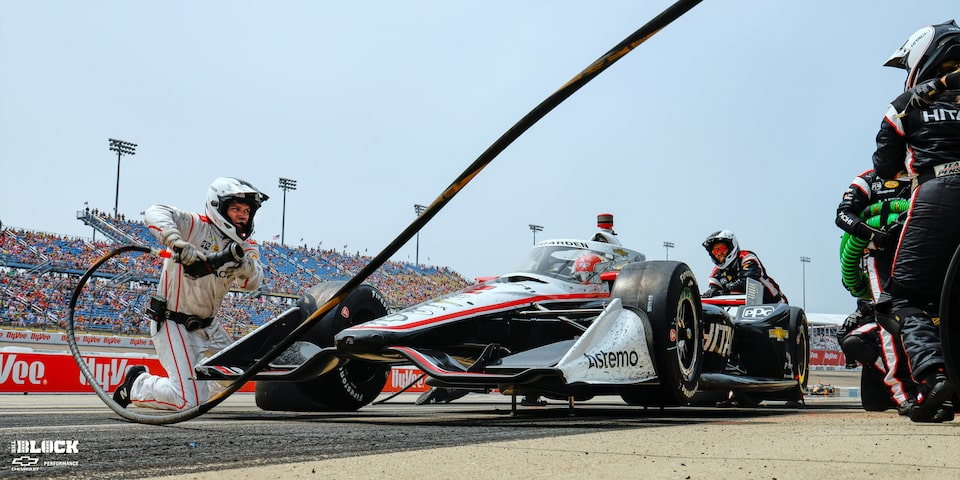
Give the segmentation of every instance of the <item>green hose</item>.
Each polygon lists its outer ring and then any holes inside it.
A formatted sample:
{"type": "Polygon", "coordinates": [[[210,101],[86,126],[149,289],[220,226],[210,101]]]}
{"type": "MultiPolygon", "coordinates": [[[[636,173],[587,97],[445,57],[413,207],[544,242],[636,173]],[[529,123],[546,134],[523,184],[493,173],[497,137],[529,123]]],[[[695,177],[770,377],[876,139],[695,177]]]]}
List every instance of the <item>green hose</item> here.
{"type": "MultiPolygon", "coordinates": [[[[841,273],[843,285],[854,297],[870,300],[872,296],[868,278],[861,265],[861,261],[869,241],[855,237],[845,232],[841,238],[840,249],[841,273]]],[[[896,222],[900,214],[910,209],[910,200],[896,199],[883,202],[878,202],[867,207],[861,216],[866,218],[866,223],[873,228],[879,228],[896,222]],[[889,204],[886,219],[883,214],[885,202],[889,204]]]]}

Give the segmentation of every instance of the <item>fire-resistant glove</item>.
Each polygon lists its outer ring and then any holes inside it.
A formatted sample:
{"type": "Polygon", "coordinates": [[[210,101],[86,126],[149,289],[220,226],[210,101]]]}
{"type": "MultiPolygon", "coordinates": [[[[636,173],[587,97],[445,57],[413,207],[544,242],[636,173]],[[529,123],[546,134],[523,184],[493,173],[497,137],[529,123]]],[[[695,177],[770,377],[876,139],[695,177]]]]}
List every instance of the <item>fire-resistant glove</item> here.
{"type": "Polygon", "coordinates": [[[912,107],[920,109],[925,108],[931,104],[935,97],[948,90],[954,90],[960,88],[960,71],[956,71],[949,74],[923,82],[910,89],[911,95],[909,103],[912,107]]]}
{"type": "Polygon", "coordinates": [[[190,265],[199,260],[206,260],[205,255],[188,242],[182,240],[180,233],[175,229],[170,228],[161,232],[161,242],[172,250],[178,254],[178,262],[186,266],[190,265]]]}
{"type": "Polygon", "coordinates": [[[228,274],[233,277],[249,278],[256,274],[256,261],[250,256],[244,256],[238,264],[237,266],[228,268],[228,274]]]}

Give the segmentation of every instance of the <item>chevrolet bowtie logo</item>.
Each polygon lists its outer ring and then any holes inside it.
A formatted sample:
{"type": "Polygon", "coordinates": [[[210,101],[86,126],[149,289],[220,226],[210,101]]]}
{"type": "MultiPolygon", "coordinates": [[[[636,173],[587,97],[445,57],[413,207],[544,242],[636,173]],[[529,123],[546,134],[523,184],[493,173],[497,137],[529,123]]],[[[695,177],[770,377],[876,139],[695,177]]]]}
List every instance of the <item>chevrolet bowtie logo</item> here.
{"type": "Polygon", "coordinates": [[[776,338],[778,342],[783,342],[789,335],[788,331],[778,326],[778,327],[769,330],[769,338],[776,338]]]}
{"type": "Polygon", "coordinates": [[[38,464],[40,459],[38,457],[22,456],[12,460],[12,465],[17,465],[23,467],[29,467],[38,464]]]}

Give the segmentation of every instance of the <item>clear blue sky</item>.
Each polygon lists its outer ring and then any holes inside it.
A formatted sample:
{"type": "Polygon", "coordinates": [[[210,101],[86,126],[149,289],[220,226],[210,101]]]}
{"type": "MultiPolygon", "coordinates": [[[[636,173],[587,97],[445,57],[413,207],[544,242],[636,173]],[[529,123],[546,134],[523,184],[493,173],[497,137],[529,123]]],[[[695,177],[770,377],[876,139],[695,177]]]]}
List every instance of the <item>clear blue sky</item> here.
{"type": "MultiPolygon", "coordinates": [[[[258,214],[256,238],[268,240],[281,232],[282,196],[277,177],[298,179],[298,189],[287,194],[285,240],[376,254],[414,219],[414,203],[429,204],[470,163],[515,122],[600,55],[670,5],[671,1],[578,1],[232,2],[0,1],[0,219],[6,225],[88,237],[92,232],[74,217],[84,204],[112,212],[118,163],[107,145],[110,137],[138,143],[137,153],[121,162],[119,211],[133,218],[154,202],[200,211],[207,186],[217,175],[246,178],[273,197],[258,214]]],[[[665,258],[664,240],[675,244],[668,257],[687,262],[704,282],[712,265],[699,244],[710,231],[734,229],[742,246],[755,251],[794,303],[819,313],[846,313],[855,303],[840,283],[838,252],[840,232],[832,222],[841,193],[855,175],[870,167],[875,135],[887,103],[902,90],[904,72],[880,66],[916,28],[960,17],[957,0],[844,2],[832,1],[706,0],[572,96],[509,147],[424,228],[420,236],[420,261],[450,266],[469,277],[512,270],[533,241],[530,223],[544,226],[537,239],[582,237],[593,233],[596,213],[613,212],[621,241],[655,259],[665,258]]],[[[414,261],[413,240],[394,258],[414,261]]]]}

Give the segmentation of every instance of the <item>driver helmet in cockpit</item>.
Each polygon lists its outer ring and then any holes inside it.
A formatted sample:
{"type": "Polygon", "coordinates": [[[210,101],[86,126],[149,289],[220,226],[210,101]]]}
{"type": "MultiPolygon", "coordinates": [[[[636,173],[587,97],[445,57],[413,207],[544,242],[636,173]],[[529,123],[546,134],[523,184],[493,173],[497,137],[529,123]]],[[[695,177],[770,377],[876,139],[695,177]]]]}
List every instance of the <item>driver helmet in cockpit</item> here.
{"type": "Polygon", "coordinates": [[[582,283],[589,283],[594,276],[602,271],[602,267],[603,259],[598,255],[591,253],[585,253],[576,259],[573,266],[573,277],[582,283]]]}

